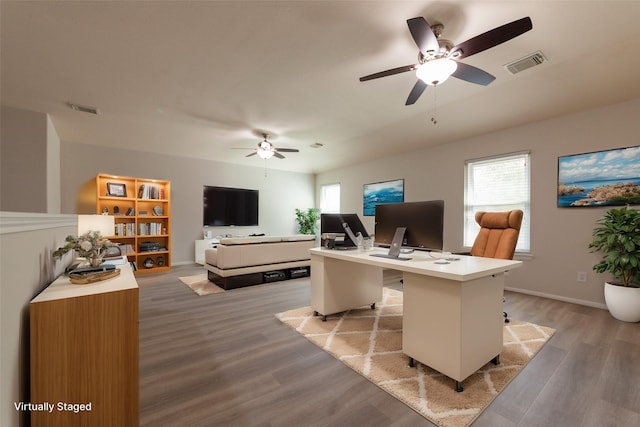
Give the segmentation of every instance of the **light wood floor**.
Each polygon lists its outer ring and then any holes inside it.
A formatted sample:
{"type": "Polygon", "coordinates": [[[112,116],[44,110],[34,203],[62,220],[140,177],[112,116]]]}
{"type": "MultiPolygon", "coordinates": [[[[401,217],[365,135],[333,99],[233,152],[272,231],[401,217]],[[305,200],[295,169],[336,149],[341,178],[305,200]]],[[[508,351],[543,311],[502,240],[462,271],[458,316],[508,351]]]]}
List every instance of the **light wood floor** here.
{"type": "MultiPolygon", "coordinates": [[[[267,284],[199,297],[179,281],[178,277],[204,272],[202,266],[175,266],[170,273],[137,276],[140,289],[140,426],[433,426],[428,421],[277,320],[273,314],[309,304],[309,279],[303,279],[267,284]]],[[[640,325],[616,321],[606,311],[522,294],[507,293],[506,309],[512,317],[556,328],[555,336],[472,425],[498,427],[523,426],[610,426],[640,426],[640,325]]]]}

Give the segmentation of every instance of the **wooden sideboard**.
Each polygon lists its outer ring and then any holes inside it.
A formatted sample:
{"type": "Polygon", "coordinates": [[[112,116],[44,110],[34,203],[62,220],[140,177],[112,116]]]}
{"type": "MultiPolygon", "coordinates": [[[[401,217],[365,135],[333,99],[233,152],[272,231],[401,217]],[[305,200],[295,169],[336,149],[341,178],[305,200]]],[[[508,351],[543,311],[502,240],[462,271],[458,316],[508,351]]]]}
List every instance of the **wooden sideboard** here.
{"type": "Polygon", "coordinates": [[[48,404],[49,410],[31,410],[32,426],[139,426],[139,395],[138,286],[130,266],[127,262],[120,266],[121,274],[114,278],[88,285],[72,285],[66,276],[61,276],[30,302],[30,358],[31,404],[48,404]]]}

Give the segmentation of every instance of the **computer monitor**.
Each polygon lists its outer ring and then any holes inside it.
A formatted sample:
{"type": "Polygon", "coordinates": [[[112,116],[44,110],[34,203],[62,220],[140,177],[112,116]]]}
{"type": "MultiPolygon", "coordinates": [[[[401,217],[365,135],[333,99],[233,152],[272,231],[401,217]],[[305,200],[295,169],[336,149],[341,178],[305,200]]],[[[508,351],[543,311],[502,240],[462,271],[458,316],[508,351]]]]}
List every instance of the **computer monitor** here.
{"type": "Polygon", "coordinates": [[[353,234],[357,236],[359,231],[364,238],[369,238],[369,235],[357,214],[353,213],[346,214],[344,213],[321,213],[321,234],[329,234],[336,235],[335,245],[338,247],[356,247],[357,243],[352,240],[348,235],[345,230],[344,224],[347,224],[353,234]]]}
{"type": "Polygon", "coordinates": [[[383,204],[375,206],[375,244],[382,246],[387,246],[391,245],[397,227],[406,227],[403,243],[403,247],[425,250],[443,250],[443,242],[444,200],[427,201],[383,204]]]}

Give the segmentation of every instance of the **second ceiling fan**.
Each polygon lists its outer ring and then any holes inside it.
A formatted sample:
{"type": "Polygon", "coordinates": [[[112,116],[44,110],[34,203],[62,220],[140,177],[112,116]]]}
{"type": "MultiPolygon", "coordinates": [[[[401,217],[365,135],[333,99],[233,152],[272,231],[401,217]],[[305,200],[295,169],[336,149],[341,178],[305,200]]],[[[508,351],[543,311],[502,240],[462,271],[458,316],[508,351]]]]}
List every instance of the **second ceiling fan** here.
{"type": "Polygon", "coordinates": [[[268,137],[268,133],[264,133],[260,136],[264,137],[262,141],[258,143],[258,147],[251,153],[245,157],[256,155],[264,159],[275,157],[281,159],[286,158],[280,152],[299,152],[299,149],[283,148],[278,148],[274,147],[272,143],[267,140],[268,137]]]}
{"type": "Polygon", "coordinates": [[[417,101],[428,85],[435,86],[442,83],[450,76],[476,84],[487,85],[495,80],[494,76],[476,67],[458,61],[459,60],[496,46],[520,35],[532,29],[532,22],[528,16],[493,29],[454,46],[449,40],[440,38],[443,28],[441,24],[430,26],[422,16],[407,20],[410,33],[419,49],[418,58],[418,63],[387,70],[361,77],[359,81],[366,81],[410,71],[415,71],[418,78],[407,99],[405,105],[412,105],[417,101]]]}

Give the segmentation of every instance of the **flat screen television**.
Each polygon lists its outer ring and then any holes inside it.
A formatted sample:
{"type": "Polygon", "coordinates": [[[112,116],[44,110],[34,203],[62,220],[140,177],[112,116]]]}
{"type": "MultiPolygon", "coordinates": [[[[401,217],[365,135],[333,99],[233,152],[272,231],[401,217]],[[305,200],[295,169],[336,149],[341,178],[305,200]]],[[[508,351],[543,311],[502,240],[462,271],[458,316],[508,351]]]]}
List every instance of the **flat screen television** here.
{"type": "Polygon", "coordinates": [[[203,226],[258,226],[259,190],[234,188],[211,186],[204,186],[203,191],[203,226]]]}
{"type": "Polygon", "coordinates": [[[375,216],[375,244],[382,246],[389,246],[393,239],[397,227],[406,227],[403,243],[403,247],[425,250],[443,250],[443,242],[444,200],[439,200],[427,201],[384,204],[376,205],[375,216]]]}
{"type": "Polygon", "coordinates": [[[321,216],[321,225],[320,230],[321,234],[334,234],[341,238],[336,240],[336,246],[352,247],[356,247],[357,243],[352,241],[347,234],[343,225],[346,222],[354,235],[360,232],[363,237],[369,237],[369,235],[357,214],[329,213],[323,213],[321,216]]]}

